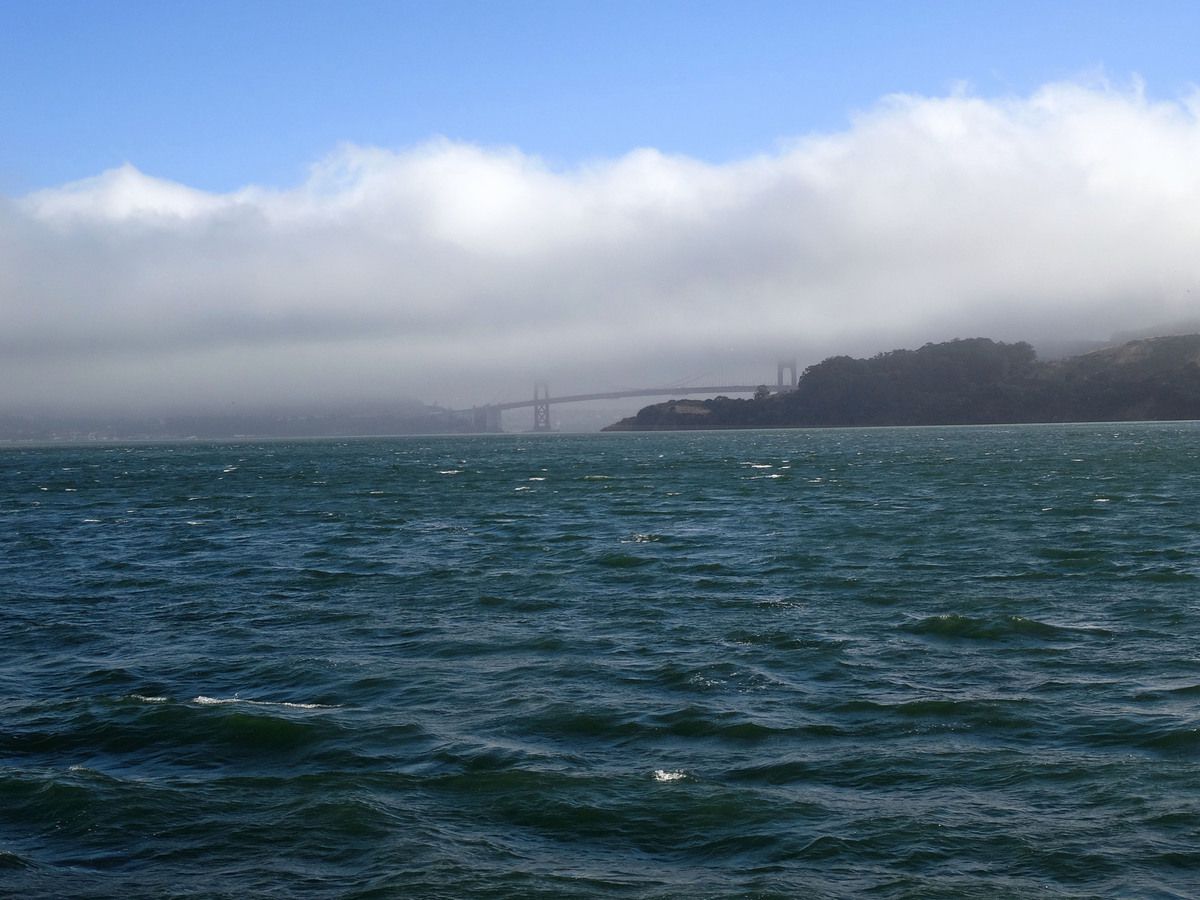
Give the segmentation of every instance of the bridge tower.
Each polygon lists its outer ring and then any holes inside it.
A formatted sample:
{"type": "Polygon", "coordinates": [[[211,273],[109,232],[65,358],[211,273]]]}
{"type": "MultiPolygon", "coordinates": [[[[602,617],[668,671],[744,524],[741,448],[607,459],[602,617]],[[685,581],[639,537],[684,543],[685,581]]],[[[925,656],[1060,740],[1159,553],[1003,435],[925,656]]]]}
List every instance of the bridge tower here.
{"type": "Polygon", "coordinates": [[[778,362],[777,369],[777,389],[779,393],[795,390],[798,382],[797,361],[796,357],[793,357],[789,360],[782,360],[778,362]],[[784,378],[785,370],[789,376],[789,381],[785,382],[784,378]]]}
{"type": "Polygon", "coordinates": [[[537,381],[534,387],[534,416],[533,431],[538,432],[550,432],[550,405],[548,385],[545,381],[537,381]]]}

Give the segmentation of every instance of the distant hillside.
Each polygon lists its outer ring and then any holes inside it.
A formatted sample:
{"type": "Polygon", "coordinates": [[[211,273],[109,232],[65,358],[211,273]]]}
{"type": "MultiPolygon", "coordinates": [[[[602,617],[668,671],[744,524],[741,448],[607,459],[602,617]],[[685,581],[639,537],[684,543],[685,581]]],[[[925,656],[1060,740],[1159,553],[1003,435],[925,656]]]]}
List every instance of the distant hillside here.
{"type": "Polygon", "coordinates": [[[794,391],[751,400],[723,398],[701,401],[672,401],[649,406],[605,430],[671,430],[776,427],[817,427],[1200,419],[1200,334],[1143,339],[1061,360],[1042,362],[1026,342],[1007,344],[980,337],[926,345],[917,350],[896,350],[867,359],[836,356],[806,369],[794,391]]]}

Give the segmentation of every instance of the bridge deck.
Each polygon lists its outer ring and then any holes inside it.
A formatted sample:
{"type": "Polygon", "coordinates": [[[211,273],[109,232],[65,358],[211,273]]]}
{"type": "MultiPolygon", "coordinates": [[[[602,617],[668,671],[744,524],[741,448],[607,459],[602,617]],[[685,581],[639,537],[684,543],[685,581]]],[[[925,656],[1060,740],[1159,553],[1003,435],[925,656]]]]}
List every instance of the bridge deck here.
{"type": "MultiPolygon", "coordinates": [[[[504,410],[533,407],[540,403],[559,403],[582,402],[594,400],[615,399],[638,397],[677,396],[691,394],[706,394],[712,396],[727,394],[754,393],[760,385],[724,385],[715,386],[629,389],[605,392],[545,397],[539,400],[534,399],[492,404],[488,404],[485,408],[504,410]]],[[[766,385],[773,392],[776,388],[770,385],[766,385]]]]}

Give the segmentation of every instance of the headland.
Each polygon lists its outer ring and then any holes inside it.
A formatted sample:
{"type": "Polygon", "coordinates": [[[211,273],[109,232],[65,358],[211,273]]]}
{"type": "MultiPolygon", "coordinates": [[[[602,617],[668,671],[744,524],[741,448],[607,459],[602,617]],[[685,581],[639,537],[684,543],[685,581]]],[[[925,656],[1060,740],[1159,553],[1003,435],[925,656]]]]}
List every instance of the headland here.
{"type": "Polygon", "coordinates": [[[794,390],[771,395],[764,390],[754,399],[673,400],[645,407],[636,414],[607,427],[606,431],[636,431],[764,428],[987,424],[1092,421],[1200,420],[1200,333],[1143,339],[1061,360],[1041,361],[1029,343],[1004,343],[982,337],[927,344],[916,350],[898,349],[868,358],[832,357],[804,370],[794,390]]]}

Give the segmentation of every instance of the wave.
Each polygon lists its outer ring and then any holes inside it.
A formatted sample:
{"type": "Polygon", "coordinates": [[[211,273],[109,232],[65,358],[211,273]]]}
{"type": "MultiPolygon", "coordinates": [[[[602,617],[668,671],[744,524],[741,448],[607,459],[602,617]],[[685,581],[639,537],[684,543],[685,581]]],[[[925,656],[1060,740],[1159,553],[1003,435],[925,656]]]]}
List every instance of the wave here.
{"type": "Polygon", "coordinates": [[[658,782],[665,782],[669,783],[683,780],[688,777],[685,772],[657,769],[653,773],[654,780],[658,782]]]}
{"type": "Polygon", "coordinates": [[[0,849],[0,871],[24,869],[32,868],[33,864],[28,860],[13,852],[0,849]]]}
{"type": "Polygon", "coordinates": [[[785,630],[761,631],[738,630],[729,634],[726,639],[732,644],[763,647],[784,651],[798,651],[808,654],[828,655],[841,653],[847,644],[847,640],[800,635],[785,630]]]}
{"type": "Polygon", "coordinates": [[[1156,732],[1143,738],[1138,742],[1142,747],[1155,751],[1164,755],[1193,757],[1200,756],[1200,727],[1187,725],[1180,727],[1163,727],[1156,732]]]}
{"type": "Polygon", "coordinates": [[[228,698],[215,698],[202,695],[193,698],[190,702],[201,706],[232,705],[238,704],[257,707],[272,707],[311,710],[331,710],[345,708],[338,705],[283,701],[268,701],[248,699],[236,697],[228,698]]]}
{"type": "Polygon", "coordinates": [[[640,568],[655,563],[656,559],[620,553],[608,553],[600,556],[595,559],[596,564],[605,568],[623,569],[640,568]]]}
{"type": "Polygon", "coordinates": [[[1034,639],[1051,640],[1084,637],[1112,638],[1115,632],[1098,626],[1077,626],[1059,625],[1017,615],[990,618],[957,614],[941,614],[926,617],[899,626],[901,630],[914,634],[939,638],[990,641],[1000,641],[1020,639],[1034,639]]]}
{"type": "Polygon", "coordinates": [[[899,721],[905,723],[904,728],[916,728],[920,731],[935,730],[981,730],[1028,731],[1036,726],[1038,705],[1033,701],[1025,698],[991,697],[922,697],[889,702],[872,699],[848,700],[830,707],[830,713],[857,721],[866,720],[873,731],[887,731],[899,721]]]}

